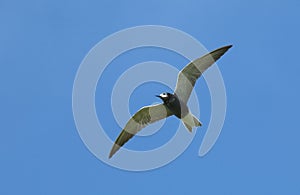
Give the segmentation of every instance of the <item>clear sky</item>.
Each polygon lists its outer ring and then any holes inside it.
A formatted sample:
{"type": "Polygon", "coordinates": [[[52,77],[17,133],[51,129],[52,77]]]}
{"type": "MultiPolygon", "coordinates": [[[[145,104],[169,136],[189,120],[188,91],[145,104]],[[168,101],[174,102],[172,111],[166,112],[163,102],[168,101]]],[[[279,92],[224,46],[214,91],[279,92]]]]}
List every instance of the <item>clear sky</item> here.
{"type": "MultiPolygon", "coordinates": [[[[1,66],[0,79],[1,99],[0,174],[0,194],[299,194],[300,157],[299,106],[299,63],[297,58],[299,54],[300,16],[300,1],[295,0],[281,1],[262,0],[244,1],[233,0],[223,1],[210,0],[192,1],[62,1],[55,0],[26,1],[2,0],[0,4],[0,62],[1,66]],[[201,120],[204,125],[198,129],[194,140],[184,153],[168,165],[155,170],[144,172],[133,172],[120,170],[107,165],[95,157],[86,147],[77,132],[72,113],[72,91],[74,79],[80,63],[91,48],[105,37],[124,28],[147,24],[164,25],[179,29],[193,36],[209,50],[231,43],[235,46],[218,62],[226,86],[227,98],[227,111],[225,123],[221,135],[212,150],[205,157],[198,157],[198,151],[210,117],[210,98],[205,81],[200,79],[196,86],[196,93],[201,95],[201,120]]],[[[167,62],[180,69],[188,61],[173,54],[150,49],[129,52],[114,61],[102,79],[106,78],[108,83],[122,74],[122,70],[144,60],[157,60],[167,62]],[[124,67],[118,68],[117,64],[124,61],[124,67]]],[[[136,89],[132,95],[129,106],[132,114],[142,106],[157,101],[151,94],[165,90],[171,90],[159,84],[148,83],[136,89]]],[[[145,139],[139,138],[131,140],[127,147],[139,150],[148,149],[162,144],[169,135],[168,130],[173,133],[172,127],[178,123],[175,118],[171,118],[158,134],[145,139]]],[[[96,101],[98,117],[107,112],[104,127],[113,140],[121,130],[114,119],[110,107],[102,105],[100,98],[96,101]]],[[[104,91],[112,92],[108,85],[97,87],[96,98],[104,91]]]]}

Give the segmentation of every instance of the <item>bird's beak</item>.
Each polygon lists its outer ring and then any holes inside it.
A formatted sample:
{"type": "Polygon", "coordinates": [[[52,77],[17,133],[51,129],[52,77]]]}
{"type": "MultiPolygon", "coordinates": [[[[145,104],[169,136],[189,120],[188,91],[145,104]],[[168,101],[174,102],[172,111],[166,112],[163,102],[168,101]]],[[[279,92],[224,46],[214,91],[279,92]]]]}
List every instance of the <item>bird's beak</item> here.
{"type": "Polygon", "coordinates": [[[161,98],[161,96],[159,95],[155,95],[156,97],[161,98]]]}

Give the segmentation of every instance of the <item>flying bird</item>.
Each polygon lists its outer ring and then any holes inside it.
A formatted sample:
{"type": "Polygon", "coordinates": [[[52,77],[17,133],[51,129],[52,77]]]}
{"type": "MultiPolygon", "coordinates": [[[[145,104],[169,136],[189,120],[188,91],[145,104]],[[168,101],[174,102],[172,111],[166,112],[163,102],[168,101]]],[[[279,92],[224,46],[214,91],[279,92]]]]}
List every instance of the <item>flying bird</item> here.
{"type": "Polygon", "coordinates": [[[187,65],[179,72],[178,76],[175,90],[173,94],[165,92],[155,96],[159,97],[164,102],[160,104],[152,105],[143,107],[132,116],[123,129],[116,140],[110,152],[109,157],[110,158],[130,139],[147,125],[168,117],[174,115],[181,120],[186,128],[191,132],[193,127],[197,127],[202,125],[201,123],[189,110],[187,103],[194,86],[197,80],[206,69],[208,68],[224,54],[233,45],[228,45],[215,50],[191,62],[187,65]]]}

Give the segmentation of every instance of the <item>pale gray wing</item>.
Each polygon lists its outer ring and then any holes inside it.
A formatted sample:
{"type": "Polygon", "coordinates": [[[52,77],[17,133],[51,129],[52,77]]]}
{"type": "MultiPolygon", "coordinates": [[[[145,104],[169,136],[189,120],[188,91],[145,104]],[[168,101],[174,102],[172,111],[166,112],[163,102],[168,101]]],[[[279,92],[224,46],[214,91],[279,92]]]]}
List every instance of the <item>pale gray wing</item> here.
{"type": "Polygon", "coordinates": [[[228,49],[232,47],[232,45],[228,45],[215,50],[195,60],[188,64],[185,68],[180,71],[178,75],[177,82],[175,90],[175,94],[186,104],[188,100],[195,84],[197,80],[206,69],[208,68],[224,54],[228,49]]]}
{"type": "Polygon", "coordinates": [[[122,131],[119,135],[114,144],[110,152],[109,157],[110,158],[118,151],[120,147],[121,147],[130,139],[137,133],[142,129],[149,124],[150,124],[173,115],[169,110],[164,104],[156,104],[158,105],[147,106],[142,108],[136,113],[134,115],[127,123],[122,131]]]}

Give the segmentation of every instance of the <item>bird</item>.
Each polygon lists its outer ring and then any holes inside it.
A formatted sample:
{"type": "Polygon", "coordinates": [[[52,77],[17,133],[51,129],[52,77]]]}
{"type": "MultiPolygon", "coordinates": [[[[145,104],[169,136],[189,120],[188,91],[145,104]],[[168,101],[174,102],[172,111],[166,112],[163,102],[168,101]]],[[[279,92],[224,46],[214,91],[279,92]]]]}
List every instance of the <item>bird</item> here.
{"type": "Polygon", "coordinates": [[[201,57],[196,59],[188,64],[179,72],[177,77],[177,81],[174,93],[165,92],[155,96],[162,100],[162,103],[143,107],[134,114],[129,120],[115,141],[109,154],[109,159],[127,142],[136,134],[141,130],[148,125],[168,117],[174,115],[181,120],[190,133],[194,127],[202,126],[202,124],[190,111],[187,105],[188,100],[192,91],[197,80],[203,73],[207,69],[232,47],[232,45],[227,45],[210,52],[205,55],[201,57]]]}

